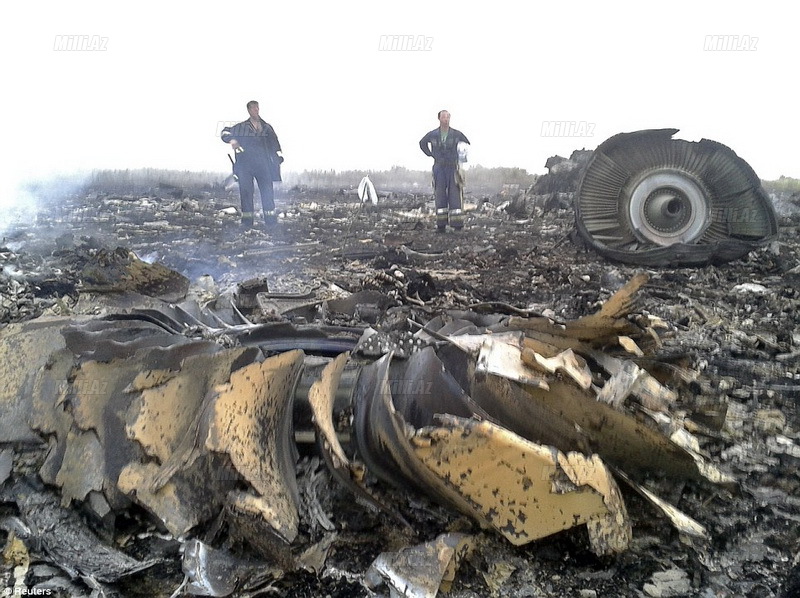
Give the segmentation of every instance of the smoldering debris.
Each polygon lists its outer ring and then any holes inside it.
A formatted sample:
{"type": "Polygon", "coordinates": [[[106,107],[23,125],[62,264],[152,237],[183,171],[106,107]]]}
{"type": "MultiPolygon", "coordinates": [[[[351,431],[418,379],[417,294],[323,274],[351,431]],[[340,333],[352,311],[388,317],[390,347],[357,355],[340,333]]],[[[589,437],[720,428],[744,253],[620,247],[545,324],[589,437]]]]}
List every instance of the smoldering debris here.
{"type": "Polygon", "coordinates": [[[28,253],[17,253],[6,247],[0,251],[4,265],[0,280],[0,322],[17,322],[38,317],[48,310],[52,313],[69,313],[80,293],[123,294],[139,294],[171,301],[179,301],[185,297],[189,287],[189,280],[179,273],[158,263],[148,263],[129,250],[121,247],[109,249],[92,237],[77,241],[70,235],[57,238],[50,257],[50,263],[28,253]]]}
{"type": "MultiPolygon", "coordinates": [[[[9,554],[30,555],[26,570],[2,569],[8,584],[41,584],[49,578],[77,596],[95,583],[131,596],[210,592],[214,595],[362,595],[409,586],[445,591],[437,571],[453,569],[452,595],[568,595],[579,591],[631,596],[689,583],[692,593],[743,594],[787,580],[798,541],[789,529],[797,515],[797,424],[793,323],[797,297],[790,280],[799,255],[793,243],[775,244],[728,266],[647,273],[605,263],[564,243],[572,213],[540,197],[520,197],[527,223],[498,208],[504,197],[473,204],[462,237],[441,239],[425,230],[425,213],[399,196],[370,212],[318,199],[317,207],[291,206],[277,232],[240,231],[220,200],[172,210],[183,198],[118,199],[115,218],[91,223],[96,232],[134,230],[138,211],[168,225],[138,231],[136,256],[165,256],[186,275],[207,274],[186,293],[190,300],[172,304],[138,294],[51,288],[31,297],[43,317],[4,328],[9,378],[2,410],[17,413],[7,490],[25,475],[42,477],[55,503],[82,515],[103,542],[150,566],[108,582],[43,572],[42,563],[54,561],[25,540],[23,513],[5,492],[3,532],[9,554]],[[421,551],[432,573],[419,579],[397,564],[368,573],[379,555],[432,546],[421,551]],[[555,505],[572,504],[577,518],[566,525],[525,503],[534,488],[555,505]],[[456,531],[474,547],[452,567],[436,537],[456,531]],[[423,228],[399,226],[392,210],[414,215],[423,228]],[[732,291],[742,283],[759,284],[767,293],[732,291]],[[218,235],[214,253],[202,251],[207,235],[218,235]],[[480,475],[473,472],[476,462],[496,464],[480,475]],[[270,459],[252,457],[273,444],[270,459]],[[668,578],[657,573],[677,570],[687,574],[668,578]]],[[[20,245],[13,252],[17,282],[62,267],[52,248],[34,261],[20,245]]]]}
{"type": "MultiPolygon", "coordinates": [[[[446,334],[453,322],[422,325],[405,358],[397,358],[389,345],[378,360],[360,353],[352,331],[350,360],[341,352],[309,387],[298,386],[308,355],[326,356],[328,336],[300,351],[277,339],[303,339],[303,333],[290,326],[281,331],[269,324],[207,329],[203,339],[187,337],[171,318],[174,307],[76,321],[54,320],[45,329],[55,337],[52,343],[30,342],[28,329],[3,330],[2,343],[7,354],[24,345],[31,354],[25,359],[59,366],[28,372],[7,389],[3,407],[16,412],[27,397],[29,428],[23,438],[50,439],[39,477],[59,490],[63,506],[78,505],[115,533],[115,520],[135,506],[150,514],[155,525],[174,537],[186,537],[224,521],[228,538],[247,547],[274,568],[278,578],[297,569],[301,523],[314,518],[299,493],[297,434],[305,423],[303,403],[311,406],[317,442],[333,477],[363,501],[393,515],[400,507],[370,487],[372,475],[401,489],[411,488],[471,517],[480,528],[492,529],[517,546],[578,525],[586,525],[592,551],[599,555],[624,552],[631,542],[631,522],[613,473],[616,469],[672,521],[687,520],[678,530],[700,542],[708,537],[704,529],[643,485],[645,472],[732,488],[734,482],[701,453],[698,441],[671,412],[677,397],[643,368],[620,389],[616,376],[635,358],[651,355],[660,344],[655,320],[630,319],[635,294],[648,278],[640,275],[610,298],[596,314],[561,324],[543,316],[486,318],[464,312],[459,317],[473,323],[458,334],[446,334]],[[360,373],[343,384],[341,373],[348,363],[360,373]],[[210,341],[213,335],[226,335],[235,346],[210,341]],[[59,388],[51,376],[57,372],[71,385],[59,388]],[[400,384],[405,380],[418,381],[415,387],[400,384]]],[[[3,442],[19,441],[21,425],[0,428],[3,442]]],[[[236,588],[204,588],[216,595],[227,595],[236,588]]],[[[59,554],[61,567],[74,567],[69,555],[59,554]]],[[[187,572],[195,589],[208,585],[187,572]]],[[[674,376],[669,382],[680,388],[683,379],[674,376]]],[[[197,319],[192,333],[205,326],[197,319]]]]}

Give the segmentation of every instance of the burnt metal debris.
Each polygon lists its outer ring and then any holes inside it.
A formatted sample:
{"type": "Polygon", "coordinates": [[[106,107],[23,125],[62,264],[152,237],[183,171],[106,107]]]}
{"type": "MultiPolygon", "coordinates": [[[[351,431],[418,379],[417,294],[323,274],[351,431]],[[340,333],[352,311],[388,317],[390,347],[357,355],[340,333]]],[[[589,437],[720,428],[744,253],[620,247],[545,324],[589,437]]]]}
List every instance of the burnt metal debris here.
{"type": "Polygon", "coordinates": [[[575,200],[576,226],[583,240],[604,257],[631,264],[659,266],[682,265],[689,266],[724,262],[739,258],[777,236],[777,219],[771,202],[752,168],[731,149],[717,142],[705,139],[695,143],[672,138],[678,129],[659,129],[617,134],[598,146],[585,168],[575,200]]]}
{"type": "MultiPolygon", "coordinates": [[[[649,372],[658,362],[634,363],[659,347],[659,330],[668,326],[657,318],[631,320],[635,294],[648,279],[640,273],[593,314],[563,323],[548,317],[483,316],[467,311],[426,322],[379,345],[370,342],[378,333],[368,328],[320,330],[312,338],[291,323],[207,327],[208,310],[170,305],[95,318],[41,320],[7,327],[1,334],[5,381],[0,442],[47,442],[49,449],[38,474],[44,482],[59,489],[62,506],[78,505],[113,533],[116,519],[134,506],[150,513],[157,527],[180,539],[223,521],[231,539],[245,544],[281,572],[298,568],[297,543],[301,522],[315,517],[299,491],[297,439],[312,420],[317,446],[332,475],[358,499],[406,524],[397,507],[377,494],[370,477],[429,496],[519,546],[580,524],[586,526],[592,551],[601,556],[625,551],[631,543],[631,523],[615,475],[639,491],[688,538],[707,539],[706,529],[647,488],[643,474],[654,471],[677,480],[695,479],[735,490],[735,482],[703,455],[694,436],[670,410],[678,398],[649,372]],[[20,367],[19,360],[40,365],[32,370],[20,367]]],[[[228,595],[236,588],[209,586],[197,578],[197,560],[209,551],[194,542],[185,551],[187,583],[217,596],[228,595]]],[[[373,567],[388,576],[384,556],[373,567]]],[[[670,377],[673,385],[685,384],[679,376],[670,377]]]]}
{"type": "MultiPolygon", "coordinates": [[[[485,596],[643,595],[790,595],[798,577],[796,520],[798,515],[797,354],[798,247],[787,241],[770,244],[723,268],[639,271],[593,258],[563,243],[572,224],[571,190],[560,188],[555,171],[545,196],[514,191],[469,207],[462,237],[442,240],[424,229],[426,214],[413,196],[394,196],[368,211],[300,194],[274,234],[228,228],[225,202],[213,199],[92,197],[77,200],[100,206],[75,224],[73,241],[45,228],[2,249],[0,397],[0,540],[5,541],[0,579],[8,588],[52,588],[56,595],[182,596],[339,595],[485,596]],[[125,285],[130,250],[108,251],[86,234],[128,237],[148,263],[160,255],[196,279],[178,304],[186,282],[167,273],[168,284],[125,285]],[[71,537],[82,537],[78,550],[67,550],[71,537]],[[38,244],[46,248],[34,256],[25,251],[38,244]]],[[[782,229],[795,232],[799,210],[783,213],[782,229]]],[[[585,156],[559,168],[573,179],[585,156]]],[[[797,202],[784,196],[783,211],[797,202]]]]}

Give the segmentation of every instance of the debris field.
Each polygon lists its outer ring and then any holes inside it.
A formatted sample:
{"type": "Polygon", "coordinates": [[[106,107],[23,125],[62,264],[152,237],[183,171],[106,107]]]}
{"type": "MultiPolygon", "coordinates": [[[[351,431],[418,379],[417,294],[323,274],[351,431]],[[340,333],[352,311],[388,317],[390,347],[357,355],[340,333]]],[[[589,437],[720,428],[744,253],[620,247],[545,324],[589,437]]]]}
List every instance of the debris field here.
{"type": "Polygon", "coordinates": [[[278,194],[279,224],[273,227],[240,228],[236,197],[223,191],[155,188],[122,194],[96,189],[68,198],[9,230],[0,251],[0,347],[4,385],[0,397],[0,539],[4,547],[0,581],[13,592],[26,588],[66,596],[438,596],[467,597],[644,596],[793,596],[800,588],[800,425],[799,244],[800,203],[795,196],[775,197],[779,238],[729,263],[699,267],[648,267],[615,263],[585,248],[574,231],[573,188],[468,196],[465,231],[436,234],[429,195],[380,190],[377,205],[361,204],[354,188],[342,190],[291,188],[278,194]]]}

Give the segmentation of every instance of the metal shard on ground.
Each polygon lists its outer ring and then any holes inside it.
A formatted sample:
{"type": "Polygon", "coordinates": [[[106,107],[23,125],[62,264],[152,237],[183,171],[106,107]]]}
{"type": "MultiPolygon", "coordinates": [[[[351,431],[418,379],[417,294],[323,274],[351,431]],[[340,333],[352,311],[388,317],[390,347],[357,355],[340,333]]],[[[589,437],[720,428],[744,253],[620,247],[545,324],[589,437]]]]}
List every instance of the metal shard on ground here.
{"type": "Polygon", "coordinates": [[[303,363],[303,352],[289,351],[237,370],[231,375],[230,382],[216,387],[218,396],[214,404],[205,445],[210,450],[229,454],[234,466],[261,496],[268,497],[269,511],[264,511],[272,528],[287,542],[291,542],[297,534],[298,516],[297,507],[299,500],[294,468],[296,448],[293,443],[291,397],[303,363]]]}
{"type": "Polygon", "coordinates": [[[622,551],[628,546],[631,532],[624,504],[608,471],[597,456],[587,457],[577,453],[564,454],[552,447],[532,443],[492,423],[442,416],[441,427],[417,431],[417,435],[428,442],[415,444],[415,454],[435,474],[462,497],[497,531],[514,544],[520,545],[571,527],[592,522],[589,529],[595,551],[602,554],[622,551]]]}

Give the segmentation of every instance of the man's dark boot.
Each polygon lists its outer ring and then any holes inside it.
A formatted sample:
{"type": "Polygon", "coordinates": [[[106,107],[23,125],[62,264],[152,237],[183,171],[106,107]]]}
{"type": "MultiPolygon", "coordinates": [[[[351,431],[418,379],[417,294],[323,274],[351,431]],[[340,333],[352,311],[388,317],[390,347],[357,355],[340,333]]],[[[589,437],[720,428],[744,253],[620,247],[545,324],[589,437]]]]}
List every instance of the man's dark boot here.
{"type": "Polygon", "coordinates": [[[264,211],[264,222],[266,227],[270,228],[275,226],[278,222],[277,214],[273,209],[268,211],[264,211]]]}
{"type": "Polygon", "coordinates": [[[437,232],[444,232],[448,221],[448,208],[436,208],[436,220],[437,232]]]}
{"type": "Polygon", "coordinates": [[[458,209],[450,209],[449,220],[450,224],[454,231],[459,231],[463,229],[464,223],[464,218],[462,209],[458,208],[458,209]]]}

